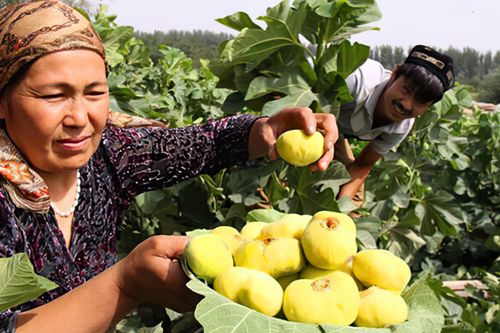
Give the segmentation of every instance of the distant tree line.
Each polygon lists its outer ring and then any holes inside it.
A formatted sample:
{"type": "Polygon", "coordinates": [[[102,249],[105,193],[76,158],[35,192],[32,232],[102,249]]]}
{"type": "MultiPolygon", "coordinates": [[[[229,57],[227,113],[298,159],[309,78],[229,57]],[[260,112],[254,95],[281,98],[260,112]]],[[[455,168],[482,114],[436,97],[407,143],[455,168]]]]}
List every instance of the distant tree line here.
{"type": "MultiPolygon", "coordinates": [[[[485,102],[500,103],[500,51],[482,53],[472,48],[468,47],[461,49],[450,47],[446,49],[437,49],[453,58],[455,67],[456,81],[462,84],[470,85],[476,90],[478,98],[485,102]]],[[[193,59],[194,67],[198,65],[199,59],[213,59],[217,57],[219,44],[232,38],[230,34],[196,30],[190,32],[186,31],[171,30],[166,32],[156,31],[152,33],[140,32],[135,33],[136,37],[142,39],[151,51],[153,60],[159,59],[158,46],[164,44],[181,49],[189,57],[193,59]]],[[[409,50],[399,46],[383,45],[372,47],[370,53],[371,58],[382,63],[385,68],[392,69],[406,58],[409,50]]]]}
{"type": "MultiPolygon", "coordinates": [[[[450,47],[446,49],[438,49],[443,53],[447,54],[454,59],[456,78],[457,82],[470,85],[476,90],[478,99],[496,104],[500,103],[500,51],[482,53],[472,48],[468,47],[461,49],[450,47]]],[[[153,61],[160,57],[158,46],[162,44],[178,48],[191,58],[195,67],[199,66],[199,59],[213,59],[217,57],[219,45],[225,41],[234,37],[230,34],[199,30],[187,31],[172,30],[167,32],[157,31],[152,33],[140,32],[135,32],[136,37],[140,38],[150,50],[153,61]]],[[[409,50],[398,46],[383,45],[371,47],[370,57],[382,63],[386,69],[391,69],[405,59],[409,50]]],[[[101,1],[77,0],[62,0],[73,6],[82,8],[88,13],[94,14],[101,1]]],[[[0,7],[10,3],[20,3],[26,0],[0,0],[0,7]]]]}
{"type": "Polygon", "coordinates": [[[194,60],[193,61],[194,66],[197,67],[199,63],[199,59],[215,59],[218,55],[218,48],[221,43],[234,37],[229,34],[198,30],[190,31],[184,31],[172,30],[167,32],[157,31],[152,33],[140,32],[134,32],[135,36],[143,40],[145,44],[150,50],[153,61],[156,61],[160,56],[158,49],[159,45],[163,44],[180,49],[189,57],[194,60]]]}

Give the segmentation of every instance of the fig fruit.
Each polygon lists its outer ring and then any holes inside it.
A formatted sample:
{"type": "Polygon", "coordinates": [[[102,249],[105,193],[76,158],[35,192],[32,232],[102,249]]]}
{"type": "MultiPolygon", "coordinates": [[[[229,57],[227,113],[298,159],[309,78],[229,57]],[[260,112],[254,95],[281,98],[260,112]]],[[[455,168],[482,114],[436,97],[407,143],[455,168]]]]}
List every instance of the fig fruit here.
{"type": "Polygon", "coordinates": [[[334,270],[327,270],[316,267],[308,264],[300,271],[299,278],[302,279],[316,279],[328,276],[330,273],[337,271],[341,271],[350,275],[354,280],[359,290],[363,290],[364,288],[363,284],[356,278],[352,270],[351,261],[345,264],[334,270]]]}
{"type": "Polygon", "coordinates": [[[237,303],[248,307],[262,313],[270,316],[274,316],[281,310],[283,298],[283,290],[279,283],[271,276],[263,272],[243,267],[232,267],[217,277],[214,282],[214,290],[237,303]]]}
{"type": "Polygon", "coordinates": [[[236,266],[246,267],[265,272],[276,278],[283,276],[290,275],[298,272],[303,268],[305,261],[301,250],[299,241],[292,238],[268,238],[264,239],[259,239],[248,242],[240,246],[237,250],[234,255],[236,266]]]}
{"type": "Polygon", "coordinates": [[[411,278],[411,272],[409,266],[400,258],[389,251],[380,249],[362,250],[353,257],[352,268],[355,276],[367,287],[373,286],[377,286],[381,288],[399,292],[402,292],[411,278]]]}
{"type": "Polygon", "coordinates": [[[324,277],[336,271],[341,271],[348,274],[352,276],[352,271],[351,267],[349,263],[347,263],[334,270],[327,270],[319,268],[316,267],[308,264],[300,271],[300,273],[299,277],[302,279],[316,279],[324,277]]]}
{"type": "Polygon", "coordinates": [[[189,241],[184,250],[183,255],[186,259],[190,269],[196,276],[205,279],[209,284],[219,275],[233,266],[233,258],[229,249],[223,241],[216,235],[210,233],[196,236],[189,241]]]}
{"type": "Polygon", "coordinates": [[[248,241],[256,239],[260,237],[261,231],[264,227],[268,225],[270,223],[264,222],[254,221],[256,222],[249,222],[241,229],[240,233],[243,238],[248,241]]]}
{"type": "Polygon", "coordinates": [[[323,154],[324,148],[324,137],[320,132],[316,132],[312,135],[307,135],[305,131],[296,129],[297,130],[290,130],[283,133],[277,138],[276,148],[279,155],[282,159],[291,164],[297,166],[306,166],[317,161],[323,154]]]}
{"type": "Polygon", "coordinates": [[[337,212],[327,211],[319,211],[313,215],[312,219],[318,220],[322,220],[326,221],[334,219],[338,225],[338,227],[346,230],[350,232],[356,238],[356,227],[354,222],[349,215],[337,212]]]}
{"type": "Polygon", "coordinates": [[[260,237],[263,238],[280,238],[280,237],[301,239],[304,230],[311,219],[310,215],[287,214],[277,221],[269,224],[262,229],[260,237]]]}
{"type": "Polygon", "coordinates": [[[304,254],[310,264],[323,269],[330,270],[334,270],[347,263],[356,252],[357,248],[355,233],[353,233],[351,227],[346,227],[347,223],[334,217],[330,217],[323,219],[313,217],[304,231],[301,241],[304,254]]]}
{"type": "Polygon", "coordinates": [[[308,323],[327,324],[346,326],[353,323],[357,316],[359,307],[360,297],[356,283],[348,274],[338,271],[332,273],[326,277],[314,280],[308,279],[300,279],[292,282],[286,289],[284,293],[283,310],[285,315],[288,320],[308,323]]]}
{"type": "Polygon", "coordinates": [[[392,291],[382,289],[375,286],[372,287],[360,292],[360,305],[357,317],[355,321],[355,325],[364,327],[379,328],[402,323],[408,318],[408,307],[404,299],[398,294],[392,291]]]}
{"type": "Polygon", "coordinates": [[[216,235],[227,245],[231,252],[232,255],[240,245],[244,243],[244,239],[238,230],[233,227],[229,226],[220,226],[213,229],[211,233],[216,235]]]}

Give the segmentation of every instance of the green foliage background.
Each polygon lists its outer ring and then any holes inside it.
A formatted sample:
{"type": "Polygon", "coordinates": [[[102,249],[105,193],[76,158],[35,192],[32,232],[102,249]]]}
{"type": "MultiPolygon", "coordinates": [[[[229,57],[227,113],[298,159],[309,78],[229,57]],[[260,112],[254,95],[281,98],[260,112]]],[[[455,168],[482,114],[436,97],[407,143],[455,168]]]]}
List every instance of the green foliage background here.
{"type": "MultiPolygon", "coordinates": [[[[361,248],[387,248],[411,264],[415,279],[425,278],[439,298],[445,320],[443,332],[500,332],[498,283],[500,236],[499,113],[481,113],[478,109],[468,116],[462,110],[471,107],[472,99],[467,86],[458,85],[418,121],[408,139],[376,165],[367,182],[366,203],[357,213],[358,239],[361,248]],[[442,285],[442,280],[480,279],[488,286],[488,294],[471,288],[467,289],[468,298],[463,299],[442,285]]],[[[375,1],[296,0],[292,8],[287,1],[278,3],[260,18],[260,23],[251,21],[247,14],[241,12],[218,20],[238,32],[234,38],[220,45],[218,57],[211,62],[200,60],[198,67],[181,50],[164,45],[152,52],[130,27],[118,26],[103,7],[92,19],[105,44],[110,70],[111,109],[167,122],[173,127],[185,126],[236,113],[271,114],[289,105],[310,106],[313,110],[336,113],[340,104],[350,99],[344,79],[369,57],[369,46],[348,42],[351,35],[370,28],[366,26],[380,17],[375,1]]],[[[313,213],[319,210],[350,212],[355,208],[349,200],[334,200],[340,185],[348,181],[349,175],[340,163],[334,162],[325,173],[311,173],[305,168],[295,168],[280,162],[253,161],[245,167],[224,170],[214,175],[202,175],[161,191],[149,192],[138,197],[128,213],[119,243],[121,255],[126,255],[137,243],[154,234],[173,234],[222,225],[242,226],[250,218],[247,213],[257,208],[273,208],[282,212],[313,213]]],[[[174,320],[173,331],[186,332],[199,329],[191,316],[185,320],[169,313],[174,320]],[[189,329],[181,330],[179,324],[187,325],[189,329]]],[[[118,325],[119,332],[148,331],[134,316],[118,325]]]]}
{"type": "MultiPolygon", "coordinates": [[[[462,109],[471,107],[472,99],[467,87],[458,85],[417,122],[409,138],[377,165],[367,182],[367,202],[358,213],[358,239],[362,247],[386,248],[406,259],[417,276],[430,276],[445,312],[447,332],[472,332],[480,326],[485,333],[498,330],[498,311],[499,189],[499,114],[476,112],[465,117],[462,109]],[[465,301],[440,284],[442,279],[473,279],[483,280],[490,288],[489,298],[470,288],[470,297],[465,301]]],[[[296,1],[307,16],[280,3],[263,17],[264,27],[252,22],[245,13],[238,13],[219,20],[239,32],[233,40],[221,44],[220,57],[210,63],[200,60],[200,68],[193,67],[193,61],[177,49],[161,45],[158,60],[153,62],[144,42],[133,36],[132,28],[116,26],[113,18],[102,11],[95,17],[95,26],[105,41],[111,69],[110,86],[115,110],[168,121],[171,126],[184,126],[229,114],[245,112],[271,114],[285,105],[306,105],[317,111],[336,112],[339,103],[348,100],[344,80],[370,53],[365,45],[348,43],[349,35],[366,28],[363,24],[377,19],[377,13],[369,10],[365,21],[353,21],[353,16],[343,16],[347,23],[331,30],[332,11],[326,9],[333,1],[296,1]],[[316,48],[315,54],[297,38],[302,33],[316,48]],[[314,25],[303,24],[308,15],[318,15],[314,25]],[[256,58],[246,56],[252,48],[259,54],[256,58]],[[279,46],[270,41],[277,36],[283,41],[279,46]],[[255,40],[270,40],[264,47],[255,40]],[[296,94],[308,95],[308,99],[295,98],[296,94]]],[[[215,175],[203,175],[164,190],[147,193],[138,197],[128,215],[120,246],[123,255],[148,236],[158,233],[183,233],[194,229],[211,228],[222,224],[240,227],[246,222],[248,212],[256,208],[272,207],[283,212],[310,213],[322,209],[348,212],[354,208],[351,203],[334,199],[340,185],[350,178],[342,164],[335,163],[324,173],[310,173],[307,169],[290,167],[281,162],[265,163],[256,161],[243,168],[225,170],[215,175]]],[[[355,2],[371,8],[373,1],[355,2]]]]}

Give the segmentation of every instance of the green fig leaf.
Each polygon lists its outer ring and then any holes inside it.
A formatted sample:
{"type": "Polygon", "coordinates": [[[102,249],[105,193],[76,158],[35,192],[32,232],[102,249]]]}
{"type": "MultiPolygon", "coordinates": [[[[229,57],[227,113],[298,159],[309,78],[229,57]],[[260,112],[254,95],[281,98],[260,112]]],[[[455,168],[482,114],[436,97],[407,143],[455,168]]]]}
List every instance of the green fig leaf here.
{"type": "Polygon", "coordinates": [[[400,333],[416,333],[420,332],[425,333],[440,333],[444,325],[444,313],[438,298],[428,284],[425,278],[421,278],[412,284],[402,295],[409,307],[409,316],[408,321],[397,327],[393,332],[400,333]]]}
{"type": "Polygon", "coordinates": [[[278,220],[286,214],[273,209],[256,209],[249,212],[248,211],[247,218],[247,222],[264,222],[271,223],[278,220]]]}
{"type": "Polygon", "coordinates": [[[341,327],[333,325],[321,325],[293,322],[278,318],[267,316],[229,300],[198,280],[192,280],[188,282],[187,286],[196,293],[205,296],[195,309],[195,317],[203,327],[205,333],[252,333],[256,332],[263,333],[295,332],[308,333],[389,333],[393,332],[402,333],[436,333],[441,331],[444,323],[443,311],[437,298],[425,279],[417,281],[402,294],[409,307],[409,320],[403,324],[388,328],[341,327]]]}
{"type": "Polygon", "coordinates": [[[25,253],[18,253],[13,256],[6,258],[0,258],[0,312],[34,299],[46,292],[58,287],[58,285],[47,279],[35,273],[32,265],[28,257],[25,253]]]}

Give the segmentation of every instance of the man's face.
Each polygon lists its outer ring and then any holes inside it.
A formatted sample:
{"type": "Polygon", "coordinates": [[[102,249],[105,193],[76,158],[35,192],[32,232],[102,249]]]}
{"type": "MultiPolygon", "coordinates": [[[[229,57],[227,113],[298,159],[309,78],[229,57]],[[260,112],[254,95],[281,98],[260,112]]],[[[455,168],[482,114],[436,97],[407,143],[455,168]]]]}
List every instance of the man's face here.
{"type": "Polygon", "coordinates": [[[408,118],[414,118],[426,112],[432,104],[432,102],[430,102],[423,104],[416,101],[412,92],[407,84],[405,77],[402,75],[395,79],[391,79],[383,94],[383,99],[382,110],[380,110],[385,118],[393,122],[398,122],[408,118]]]}

